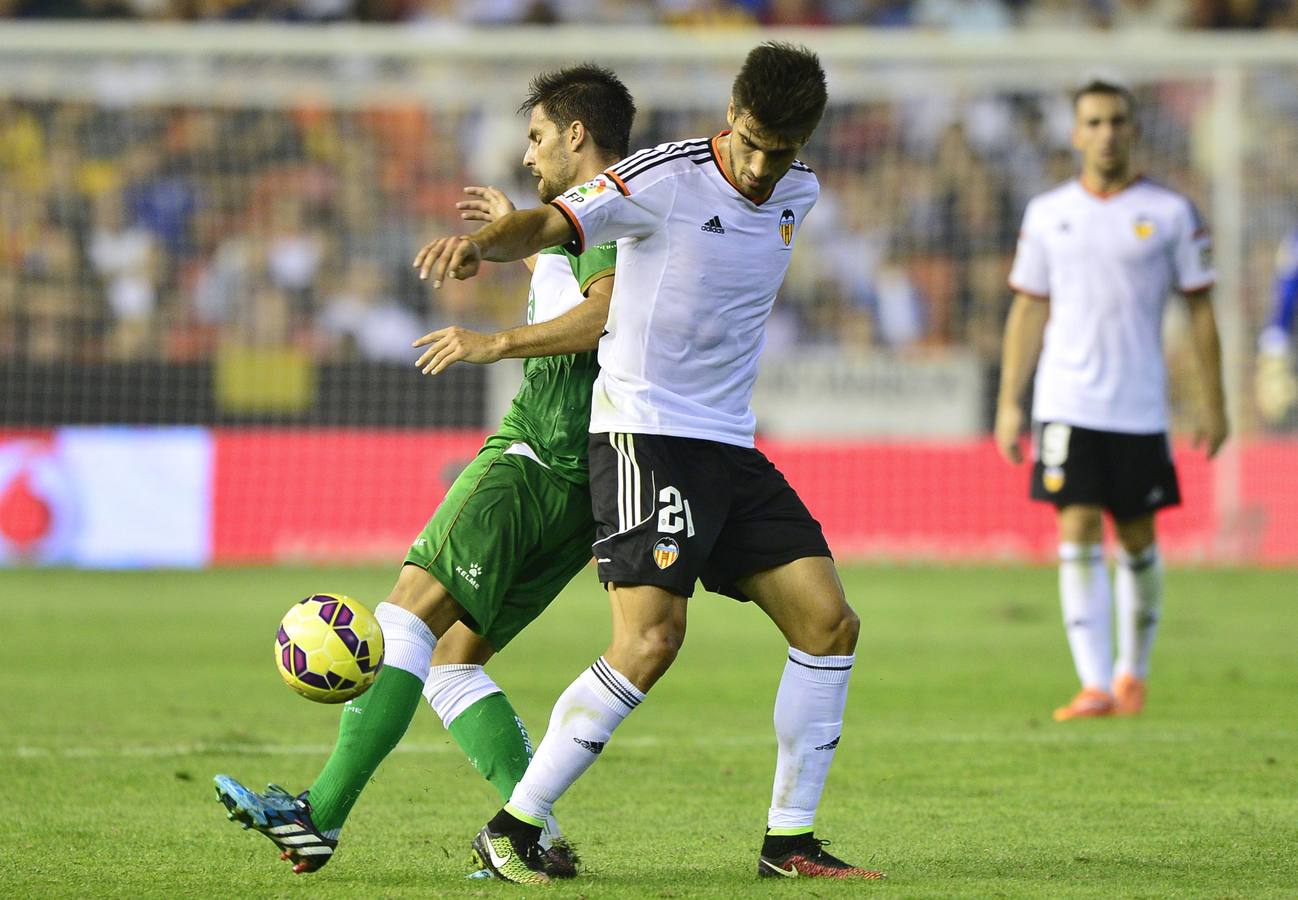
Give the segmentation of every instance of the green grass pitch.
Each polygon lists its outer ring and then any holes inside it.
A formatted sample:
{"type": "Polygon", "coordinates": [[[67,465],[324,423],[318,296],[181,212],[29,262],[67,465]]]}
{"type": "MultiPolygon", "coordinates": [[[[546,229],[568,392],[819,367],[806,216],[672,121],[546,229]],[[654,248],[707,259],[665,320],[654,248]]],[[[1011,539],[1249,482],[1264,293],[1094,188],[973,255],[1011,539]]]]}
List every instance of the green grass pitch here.
{"type": "MultiPolygon", "coordinates": [[[[1147,714],[1138,718],[1053,724],[1049,713],[1075,690],[1049,568],[850,567],[843,576],[863,625],[845,730],[820,811],[818,830],[844,858],[888,871],[887,883],[773,883],[753,876],[775,757],[770,708],[783,662],[782,641],[759,611],[702,593],[692,601],[690,632],[678,663],[556,810],[587,863],[582,879],[541,890],[465,880],[468,840],[499,804],[425,708],[357,805],[332,864],[312,876],[293,876],[266,839],[226,821],[210,781],[222,771],[257,786],[271,779],[298,790],[313,778],[332,744],[339,710],[303,701],[278,682],[271,650],[276,621],[293,600],[317,590],[345,591],[376,605],[391,584],[391,569],[237,569],[190,573],[0,572],[7,687],[0,730],[0,895],[8,897],[629,897],[1268,897],[1298,897],[1298,579],[1293,572],[1172,570],[1147,714]]],[[[538,739],[555,696],[606,646],[609,612],[592,573],[584,573],[547,614],[489,667],[538,739]]]]}

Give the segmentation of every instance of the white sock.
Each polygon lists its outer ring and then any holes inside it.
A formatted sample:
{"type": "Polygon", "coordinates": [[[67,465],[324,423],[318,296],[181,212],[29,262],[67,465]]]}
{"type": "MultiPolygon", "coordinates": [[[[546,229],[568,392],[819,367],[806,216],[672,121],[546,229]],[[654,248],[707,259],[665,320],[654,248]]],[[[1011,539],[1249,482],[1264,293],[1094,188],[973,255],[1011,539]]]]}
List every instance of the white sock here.
{"type": "Polygon", "coordinates": [[[791,647],[775,701],[774,721],[778,744],[776,771],[768,824],[769,828],[811,827],[832,759],[842,733],[844,711],[854,656],[813,656],[791,647]]]}
{"type": "Polygon", "coordinates": [[[375,616],[381,627],[384,639],[384,652],[383,665],[401,669],[415,675],[422,682],[427,678],[436,641],[431,629],[416,615],[392,603],[382,602],[375,608],[375,616]]]}
{"type": "Polygon", "coordinates": [[[480,665],[454,664],[430,667],[423,691],[423,696],[440,718],[446,729],[468,708],[485,697],[502,692],[499,687],[480,665]]]}
{"type": "Polygon", "coordinates": [[[1060,594],[1064,622],[1077,673],[1083,686],[1110,692],[1113,672],[1111,624],[1111,598],[1101,545],[1065,542],[1059,545],[1060,564],[1059,569],[1060,594]]]}
{"type": "Polygon", "coordinates": [[[1117,671],[1145,679],[1149,674],[1151,650],[1161,615],[1163,588],[1163,565],[1157,546],[1152,544],[1139,554],[1133,556],[1120,548],[1114,579],[1117,620],[1118,650],[1117,671]]]}
{"type": "Polygon", "coordinates": [[[601,657],[569,686],[555,704],[546,734],[538,747],[522,781],[515,787],[508,805],[511,810],[539,819],[546,818],[557,800],[595,760],[616,728],[644,698],[644,694],[601,657]]]}

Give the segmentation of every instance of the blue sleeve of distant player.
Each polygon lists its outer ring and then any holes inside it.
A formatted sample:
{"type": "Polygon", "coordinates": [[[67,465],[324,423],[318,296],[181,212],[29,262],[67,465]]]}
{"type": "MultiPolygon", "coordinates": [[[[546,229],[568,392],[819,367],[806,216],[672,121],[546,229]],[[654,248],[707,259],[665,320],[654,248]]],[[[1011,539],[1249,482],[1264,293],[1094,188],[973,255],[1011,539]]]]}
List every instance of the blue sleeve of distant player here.
{"type": "Polygon", "coordinates": [[[1258,350],[1265,355],[1287,355],[1292,352],[1293,332],[1298,316],[1298,228],[1294,228],[1280,243],[1275,257],[1273,305],[1258,339],[1258,350]]]}
{"type": "Polygon", "coordinates": [[[1268,327],[1280,329],[1284,334],[1292,334],[1298,305],[1298,262],[1279,269],[1276,273],[1274,303],[1271,315],[1267,323],[1268,327]]]}

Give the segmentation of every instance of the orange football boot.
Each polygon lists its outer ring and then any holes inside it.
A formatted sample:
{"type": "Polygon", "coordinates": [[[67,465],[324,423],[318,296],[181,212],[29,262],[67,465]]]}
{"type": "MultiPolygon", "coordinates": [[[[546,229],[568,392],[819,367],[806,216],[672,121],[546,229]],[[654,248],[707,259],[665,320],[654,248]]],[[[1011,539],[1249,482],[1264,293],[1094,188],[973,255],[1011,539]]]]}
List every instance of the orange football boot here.
{"type": "Polygon", "coordinates": [[[1116,713],[1120,715],[1132,715],[1139,714],[1143,709],[1146,697],[1146,684],[1144,680],[1140,679],[1129,673],[1123,673],[1116,678],[1113,685],[1113,692],[1116,703],[1116,713]]]}
{"type": "Polygon", "coordinates": [[[1113,696],[1107,692],[1096,688],[1083,688],[1067,705],[1054,710],[1053,719],[1058,722],[1079,718],[1098,717],[1113,715],[1115,709],[1115,702],[1113,696]]]}

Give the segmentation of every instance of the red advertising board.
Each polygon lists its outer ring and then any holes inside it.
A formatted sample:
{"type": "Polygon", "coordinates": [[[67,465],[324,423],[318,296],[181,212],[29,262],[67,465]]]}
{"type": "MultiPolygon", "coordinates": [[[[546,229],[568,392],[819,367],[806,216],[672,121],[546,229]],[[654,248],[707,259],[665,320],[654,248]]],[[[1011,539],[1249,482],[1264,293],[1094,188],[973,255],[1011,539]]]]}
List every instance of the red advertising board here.
{"type": "MultiPolygon", "coordinates": [[[[213,560],[219,563],[245,562],[391,560],[395,562],[440,501],[451,481],[480,445],[481,433],[454,431],[310,430],[216,430],[213,503],[213,560]]],[[[761,445],[820,519],[835,553],[842,559],[873,558],[957,560],[1051,560],[1056,541],[1051,508],[1026,500],[1028,467],[1010,467],[1000,459],[990,441],[914,443],[766,441],[761,445]]],[[[1159,516],[1160,542],[1169,558],[1184,561],[1298,563],[1298,441],[1277,441],[1236,447],[1239,482],[1227,486],[1199,451],[1183,445],[1176,453],[1185,504],[1159,516]],[[1226,487],[1240,500],[1226,513],[1217,499],[1226,487]]]]}
{"type": "MultiPolygon", "coordinates": [[[[200,566],[206,564],[381,561],[395,565],[484,437],[477,431],[350,429],[204,429],[95,427],[0,433],[0,564],[57,563],[85,566],[200,566]]],[[[1056,541],[1052,510],[1026,498],[1028,467],[1009,467],[987,441],[917,443],[764,441],[761,445],[820,520],[838,558],[961,561],[1052,560],[1056,541]]],[[[1298,564],[1298,440],[1231,445],[1217,464],[1187,445],[1176,452],[1185,503],[1159,516],[1159,544],[1173,561],[1281,565],[1298,564]]]]}
{"type": "Polygon", "coordinates": [[[394,566],[441,500],[452,480],[479,449],[483,435],[477,431],[332,429],[261,429],[217,429],[215,445],[213,529],[213,560],[218,563],[312,561],[392,560],[394,566]]]}

